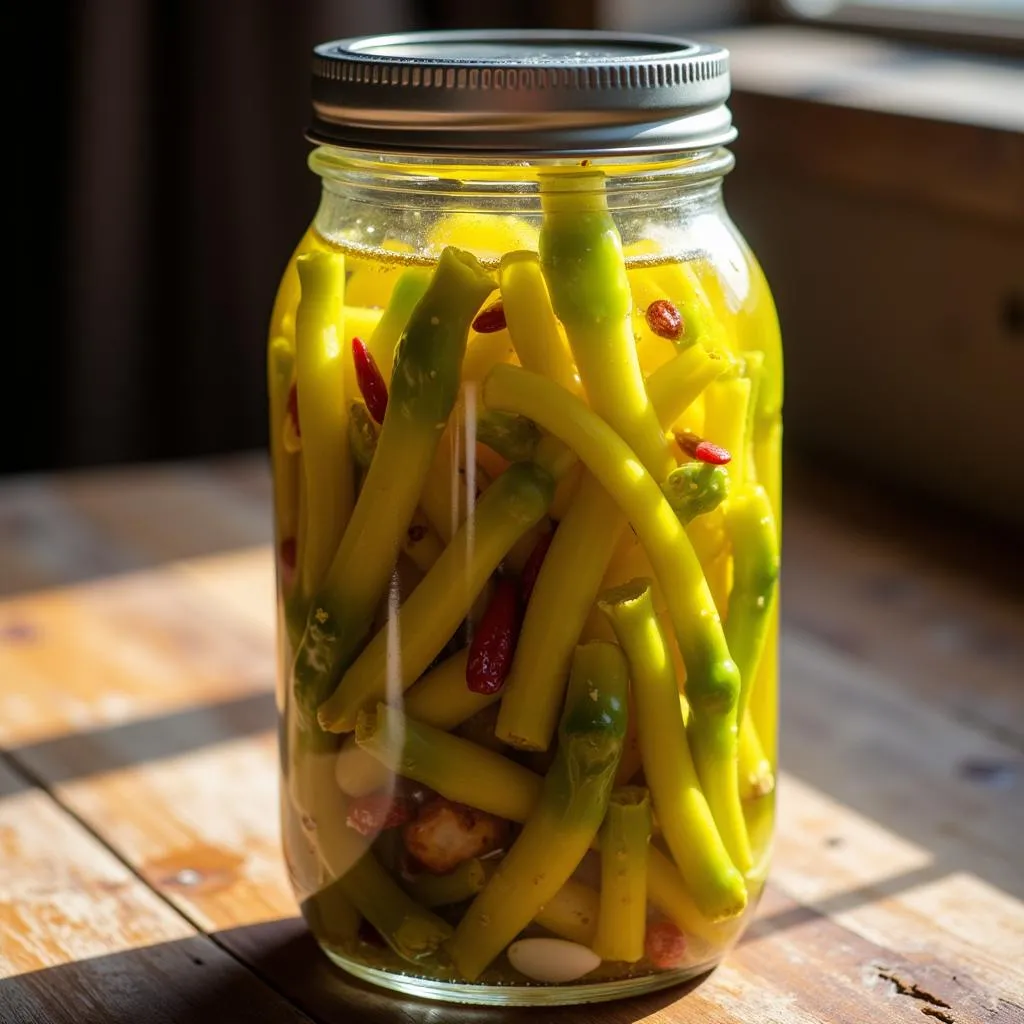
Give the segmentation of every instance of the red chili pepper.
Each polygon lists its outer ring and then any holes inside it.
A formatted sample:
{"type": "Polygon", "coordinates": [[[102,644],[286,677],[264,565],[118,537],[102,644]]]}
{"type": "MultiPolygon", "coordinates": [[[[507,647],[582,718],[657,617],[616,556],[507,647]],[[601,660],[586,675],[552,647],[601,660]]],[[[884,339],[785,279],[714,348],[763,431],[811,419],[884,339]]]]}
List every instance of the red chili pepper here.
{"type": "Polygon", "coordinates": [[[379,791],[350,799],[348,805],[346,819],[346,825],[365,836],[375,835],[382,831],[397,827],[406,823],[413,815],[414,807],[409,799],[401,795],[379,791]]]}
{"type": "Polygon", "coordinates": [[[682,431],[674,433],[677,442],[686,454],[695,459],[713,465],[726,465],[732,460],[731,452],[724,448],[701,438],[697,435],[690,432],[682,431]]]}
{"type": "Polygon", "coordinates": [[[290,416],[293,422],[296,437],[301,437],[301,429],[297,399],[297,391],[296,384],[292,383],[288,393],[286,407],[286,414],[290,416]]]}
{"type": "Polygon", "coordinates": [[[646,322],[653,333],[668,340],[675,341],[682,337],[685,331],[685,327],[681,314],[675,305],[667,299],[661,299],[653,302],[648,306],[645,315],[646,322]]]}
{"type": "Polygon", "coordinates": [[[552,542],[554,536],[552,532],[548,532],[541,537],[530,554],[523,568],[520,581],[522,596],[524,603],[528,603],[540,572],[543,563],[552,542]]]}
{"type": "Polygon", "coordinates": [[[357,382],[370,414],[377,423],[383,423],[388,401],[387,385],[374,359],[364,342],[356,336],[352,341],[352,346],[357,382]]]}
{"type": "Polygon", "coordinates": [[[478,625],[469,650],[466,672],[467,687],[474,693],[489,695],[497,692],[503,684],[510,670],[520,627],[520,613],[518,588],[512,579],[501,579],[478,625]]]}
{"type": "Polygon", "coordinates": [[[279,550],[279,558],[281,577],[285,591],[290,591],[294,582],[297,559],[297,547],[296,538],[290,537],[281,540],[279,550]]]}
{"type": "Polygon", "coordinates": [[[507,324],[503,303],[499,300],[480,312],[473,321],[472,326],[477,333],[493,333],[505,329],[507,324]]]}

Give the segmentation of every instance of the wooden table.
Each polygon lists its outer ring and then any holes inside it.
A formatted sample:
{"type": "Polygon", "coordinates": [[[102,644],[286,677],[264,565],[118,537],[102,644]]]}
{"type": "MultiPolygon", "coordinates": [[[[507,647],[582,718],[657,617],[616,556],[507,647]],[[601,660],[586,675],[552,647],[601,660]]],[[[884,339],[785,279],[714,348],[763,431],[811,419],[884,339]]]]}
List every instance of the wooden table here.
{"type": "Polygon", "coordinates": [[[726,964],[681,999],[678,991],[600,1007],[528,1011],[434,1006],[377,992],[333,971],[298,921],[278,851],[268,484],[262,460],[254,459],[13,481],[0,488],[0,974],[0,1021],[126,1024],[217,1021],[425,1024],[779,1022],[1002,1024],[1024,1020],[1024,607],[1014,570],[987,545],[882,506],[862,494],[791,473],[786,522],[784,760],[777,866],[754,927],[726,964]]]}

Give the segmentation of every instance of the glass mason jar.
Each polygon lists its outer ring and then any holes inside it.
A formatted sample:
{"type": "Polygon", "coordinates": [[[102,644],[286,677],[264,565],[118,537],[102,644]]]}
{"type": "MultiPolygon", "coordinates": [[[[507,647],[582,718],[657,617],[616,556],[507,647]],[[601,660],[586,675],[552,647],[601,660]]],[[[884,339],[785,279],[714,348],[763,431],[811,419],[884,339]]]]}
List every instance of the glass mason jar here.
{"type": "Polygon", "coordinates": [[[269,328],[269,385],[278,572],[283,832],[290,877],[310,928],[327,954],[350,973],[394,989],[451,1001],[518,1004],[596,1001],[673,985],[714,967],[748,922],[764,883],[773,827],[776,738],[781,352],[774,306],[759,266],[722,207],[722,179],[732,165],[726,52],[664,37],[550,33],[432,33],[348,40],[315,50],[311,168],[323,179],[322,204],[285,272],[269,328]]]}

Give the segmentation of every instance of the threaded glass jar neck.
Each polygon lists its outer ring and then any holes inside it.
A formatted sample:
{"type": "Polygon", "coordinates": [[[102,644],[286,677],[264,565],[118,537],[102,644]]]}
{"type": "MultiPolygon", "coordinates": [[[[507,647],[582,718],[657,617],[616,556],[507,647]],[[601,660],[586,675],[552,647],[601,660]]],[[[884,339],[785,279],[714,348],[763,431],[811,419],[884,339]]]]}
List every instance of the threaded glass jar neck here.
{"type": "MultiPolygon", "coordinates": [[[[572,175],[577,190],[591,190],[613,211],[625,244],[633,238],[667,237],[684,244],[686,226],[703,217],[724,217],[721,201],[722,180],[735,164],[731,152],[724,148],[642,157],[542,158],[516,161],[454,155],[450,158],[378,154],[323,145],[312,152],[308,165],[323,181],[322,199],[313,227],[327,242],[348,250],[364,250],[378,258],[390,255],[404,263],[429,265],[437,259],[439,238],[431,234],[432,226],[455,215],[466,223],[475,219],[485,236],[483,225],[505,223],[495,236],[507,242],[522,227],[523,244],[511,248],[529,248],[529,233],[539,225],[546,182],[572,175]]],[[[486,251],[476,253],[485,263],[494,262],[486,251]]]]}

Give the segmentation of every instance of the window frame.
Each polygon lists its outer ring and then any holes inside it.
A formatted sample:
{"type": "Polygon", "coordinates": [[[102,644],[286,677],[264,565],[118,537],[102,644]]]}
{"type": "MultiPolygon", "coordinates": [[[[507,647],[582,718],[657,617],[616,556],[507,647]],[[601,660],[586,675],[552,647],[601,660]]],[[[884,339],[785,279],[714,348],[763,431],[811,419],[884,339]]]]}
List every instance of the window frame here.
{"type": "Polygon", "coordinates": [[[790,0],[752,0],[752,13],[757,20],[779,22],[861,33],[932,44],[948,48],[1012,55],[1024,55],[1024,18],[1002,17],[990,15],[972,16],[966,13],[913,10],[900,10],[898,6],[885,0],[842,0],[835,11],[818,16],[801,13],[790,0]]]}

